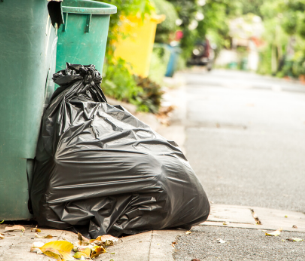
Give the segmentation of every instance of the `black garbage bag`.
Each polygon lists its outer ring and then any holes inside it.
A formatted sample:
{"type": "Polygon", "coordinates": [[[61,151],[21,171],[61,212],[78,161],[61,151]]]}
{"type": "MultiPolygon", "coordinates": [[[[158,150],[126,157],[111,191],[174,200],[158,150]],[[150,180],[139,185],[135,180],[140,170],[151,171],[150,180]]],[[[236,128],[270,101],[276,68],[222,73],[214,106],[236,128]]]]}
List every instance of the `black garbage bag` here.
{"type": "Polygon", "coordinates": [[[146,230],[172,228],[189,228],[193,225],[205,221],[209,214],[210,206],[206,195],[200,183],[182,152],[174,142],[167,140],[152,130],[122,107],[109,105],[100,87],[101,77],[93,65],[86,66],[67,64],[67,68],[54,74],[53,79],[60,87],[55,92],[43,116],[41,130],[37,150],[35,168],[30,192],[33,211],[39,225],[78,231],[91,238],[95,238],[99,235],[110,234],[116,236],[139,233],[146,230]]]}

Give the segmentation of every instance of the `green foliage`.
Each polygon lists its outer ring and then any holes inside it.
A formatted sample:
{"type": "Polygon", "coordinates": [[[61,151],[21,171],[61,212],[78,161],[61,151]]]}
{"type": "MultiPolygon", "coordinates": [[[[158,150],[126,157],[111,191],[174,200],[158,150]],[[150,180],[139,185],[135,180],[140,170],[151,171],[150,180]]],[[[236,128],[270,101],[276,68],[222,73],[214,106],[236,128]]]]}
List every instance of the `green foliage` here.
{"type": "Polygon", "coordinates": [[[219,34],[224,40],[218,42],[220,48],[227,42],[228,38],[228,20],[230,18],[241,10],[241,6],[240,1],[236,0],[206,0],[204,4],[200,5],[198,0],[169,0],[175,7],[179,16],[182,21],[180,27],[183,31],[184,36],[181,40],[182,56],[187,60],[190,56],[193,48],[195,44],[198,40],[204,40],[207,34],[219,34]],[[203,14],[205,18],[201,20],[198,18],[198,14],[203,14]],[[194,24],[198,24],[197,27],[192,25],[194,24]]]}
{"type": "Polygon", "coordinates": [[[176,21],[178,19],[178,15],[173,4],[165,0],[153,0],[153,2],[156,8],[156,13],[159,14],[163,14],[167,17],[166,18],[162,23],[158,24],[156,34],[155,42],[160,43],[169,43],[170,41],[171,35],[177,30],[176,21]]]}
{"type": "Polygon", "coordinates": [[[154,47],[152,54],[150,65],[149,76],[150,79],[158,84],[162,84],[164,75],[165,75],[167,69],[167,65],[170,57],[170,52],[166,47],[165,45],[159,44],[155,44],[154,47]]]}
{"type": "Polygon", "coordinates": [[[138,87],[134,78],[131,74],[128,69],[128,65],[123,59],[119,59],[116,61],[111,60],[111,63],[106,64],[106,74],[101,85],[101,87],[105,93],[105,94],[110,96],[116,99],[121,100],[135,104],[139,103],[136,98],[142,90],[138,87]]]}
{"type": "Polygon", "coordinates": [[[163,93],[162,89],[161,91],[161,86],[152,81],[148,78],[144,78],[139,76],[135,76],[135,80],[136,80],[138,86],[142,88],[142,92],[139,94],[138,99],[139,103],[139,108],[140,110],[155,113],[157,113],[161,104],[161,100],[163,93]]]}
{"type": "Polygon", "coordinates": [[[128,102],[137,105],[139,111],[154,111],[158,108],[158,104],[156,104],[156,97],[147,92],[150,88],[143,88],[143,86],[138,86],[137,82],[138,80],[129,72],[129,64],[121,58],[117,59],[114,59],[115,43],[118,39],[129,36],[124,32],[118,30],[121,25],[120,17],[122,16],[126,17],[131,16],[141,15],[143,20],[146,14],[147,15],[151,14],[154,8],[150,0],[95,0],[97,1],[106,2],[117,6],[118,10],[117,14],[111,16],[108,37],[106,56],[104,68],[104,78],[101,87],[106,94],[116,99],[128,102]]]}

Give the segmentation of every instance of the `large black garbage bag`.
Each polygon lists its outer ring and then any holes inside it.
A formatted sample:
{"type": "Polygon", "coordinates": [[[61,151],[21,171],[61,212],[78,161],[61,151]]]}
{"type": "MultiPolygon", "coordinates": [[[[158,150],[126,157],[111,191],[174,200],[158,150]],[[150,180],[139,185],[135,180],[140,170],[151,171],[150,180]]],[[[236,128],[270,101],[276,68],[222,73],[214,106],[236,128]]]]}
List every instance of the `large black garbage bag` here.
{"type": "Polygon", "coordinates": [[[105,96],[100,88],[101,76],[95,69],[93,65],[86,66],[67,64],[67,69],[54,74],[53,80],[61,86],[54,94],[50,103],[43,116],[41,130],[37,149],[35,169],[30,192],[34,215],[40,226],[46,226],[77,231],[93,238],[106,233],[118,236],[125,234],[134,234],[146,230],[185,227],[189,229],[192,225],[205,221],[208,217],[210,206],[203,188],[182,152],[174,142],[166,140],[120,106],[112,106],[107,104],[105,96]]]}

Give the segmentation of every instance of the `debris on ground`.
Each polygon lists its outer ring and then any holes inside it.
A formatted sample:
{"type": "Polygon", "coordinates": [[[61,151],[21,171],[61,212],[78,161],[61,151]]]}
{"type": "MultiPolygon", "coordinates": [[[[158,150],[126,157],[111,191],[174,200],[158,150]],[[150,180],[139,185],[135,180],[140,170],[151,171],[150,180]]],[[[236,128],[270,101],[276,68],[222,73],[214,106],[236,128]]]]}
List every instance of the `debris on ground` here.
{"type": "Polygon", "coordinates": [[[288,238],[285,240],[293,242],[300,242],[304,240],[300,238],[288,238]]]}
{"type": "Polygon", "coordinates": [[[72,244],[72,243],[64,240],[52,241],[47,243],[39,242],[34,242],[31,247],[30,252],[40,254],[44,254],[48,256],[62,261],[79,259],[84,260],[91,260],[97,258],[101,254],[107,252],[106,247],[115,245],[113,244],[119,241],[119,239],[110,235],[99,236],[95,239],[88,239],[84,237],[78,232],[78,241],[72,244]]]}
{"type": "Polygon", "coordinates": [[[5,232],[20,231],[24,232],[25,230],[25,228],[23,226],[19,225],[15,225],[11,227],[8,227],[10,226],[5,227],[5,232]]]}
{"type": "Polygon", "coordinates": [[[0,239],[4,239],[5,238],[3,234],[0,233],[0,239]]]}
{"type": "Polygon", "coordinates": [[[41,232],[40,228],[39,230],[37,224],[36,227],[31,229],[31,232],[35,232],[40,233],[41,232]]]}
{"type": "Polygon", "coordinates": [[[282,228],[277,229],[276,231],[268,233],[267,231],[265,234],[267,236],[279,236],[281,234],[282,230],[282,228]]]}
{"type": "Polygon", "coordinates": [[[291,227],[296,229],[299,228],[295,225],[294,225],[291,227]]]}
{"type": "Polygon", "coordinates": [[[225,243],[227,242],[222,239],[220,237],[218,240],[217,238],[217,243],[222,243],[220,244],[225,243]]]}
{"type": "Polygon", "coordinates": [[[256,223],[256,225],[262,225],[262,223],[257,215],[253,209],[250,209],[253,217],[256,223]]]}
{"type": "Polygon", "coordinates": [[[192,233],[191,231],[187,231],[186,234],[188,235],[192,233]]]}
{"type": "Polygon", "coordinates": [[[170,125],[169,121],[169,117],[172,112],[175,108],[175,106],[174,105],[170,105],[168,106],[160,107],[160,108],[157,114],[156,115],[156,116],[160,123],[166,126],[168,126],[170,125]]]}
{"type": "Polygon", "coordinates": [[[50,239],[54,237],[57,237],[55,236],[50,235],[42,236],[41,236],[36,233],[35,232],[35,237],[40,238],[45,238],[50,239]]]}

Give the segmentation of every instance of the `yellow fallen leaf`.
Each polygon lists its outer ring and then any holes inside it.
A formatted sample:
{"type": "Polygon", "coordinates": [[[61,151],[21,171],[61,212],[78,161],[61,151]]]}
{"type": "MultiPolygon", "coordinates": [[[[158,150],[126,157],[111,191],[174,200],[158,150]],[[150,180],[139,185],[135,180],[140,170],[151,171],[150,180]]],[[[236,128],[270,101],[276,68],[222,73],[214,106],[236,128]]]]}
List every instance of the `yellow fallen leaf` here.
{"type": "Polygon", "coordinates": [[[82,256],[86,258],[90,258],[91,254],[91,249],[89,248],[87,248],[83,250],[75,253],[73,256],[74,258],[78,258],[78,259],[82,257],[82,256]]]}
{"type": "Polygon", "coordinates": [[[23,226],[19,225],[15,225],[11,227],[6,226],[8,227],[5,227],[5,231],[8,232],[20,230],[23,232],[25,231],[25,228],[23,226]]]}
{"type": "Polygon", "coordinates": [[[268,236],[279,236],[281,234],[282,228],[279,229],[273,232],[267,233],[266,231],[265,235],[268,236]]]}
{"type": "Polygon", "coordinates": [[[3,234],[0,234],[0,239],[4,239],[5,238],[3,234]]]}
{"type": "Polygon", "coordinates": [[[4,223],[4,221],[3,219],[0,223],[0,224],[4,223]]]}
{"type": "Polygon", "coordinates": [[[71,251],[73,248],[73,244],[67,241],[52,241],[45,244],[41,247],[39,249],[46,255],[50,257],[56,258],[58,260],[62,260],[62,261],[66,260],[70,260],[73,259],[72,254],[71,256],[71,251]]]}
{"type": "Polygon", "coordinates": [[[89,257],[94,258],[95,258],[99,256],[100,254],[108,252],[103,248],[105,247],[99,246],[94,246],[91,250],[91,256],[89,257]]]}

